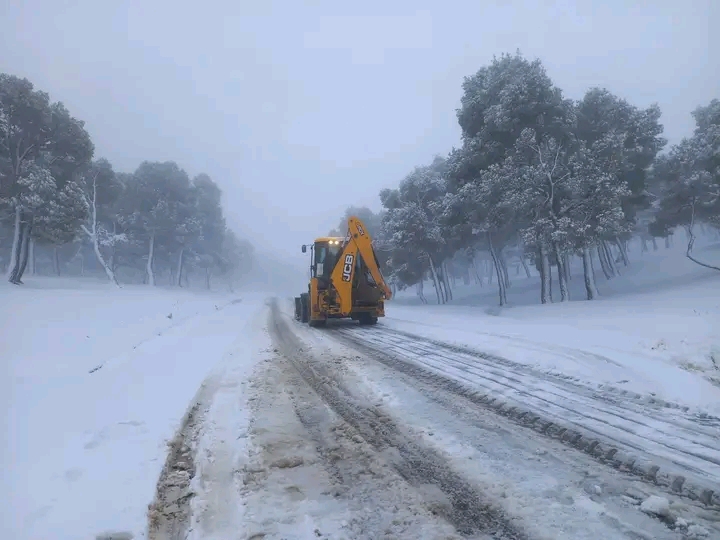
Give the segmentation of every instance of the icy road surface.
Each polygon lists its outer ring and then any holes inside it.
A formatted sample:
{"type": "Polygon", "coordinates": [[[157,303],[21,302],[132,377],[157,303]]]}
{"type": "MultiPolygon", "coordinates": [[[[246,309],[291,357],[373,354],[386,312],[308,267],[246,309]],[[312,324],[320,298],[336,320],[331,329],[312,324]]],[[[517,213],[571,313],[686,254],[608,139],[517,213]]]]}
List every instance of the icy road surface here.
{"type": "Polygon", "coordinates": [[[506,411],[512,407],[516,408],[515,417],[522,413],[543,431],[576,430],[584,436],[587,451],[609,461],[620,460],[632,466],[630,459],[637,457],[635,467],[639,467],[642,460],[651,460],[650,464],[638,472],[656,478],[659,471],[669,474],[668,483],[677,482],[675,489],[682,492],[681,476],[701,488],[697,491],[716,489],[720,484],[720,418],[709,416],[697,416],[669,403],[647,402],[628,395],[589,388],[566,377],[539,372],[527,366],[514,363],[501,357],[445,344],[408,333],[377,327],[371,329],[343,324],[336,332],[357,345],[372,350],[387,364],[408,371],[418,370],[437,375],[439,384],[445,381],[459,382],[471,399],[497,408],[503,406],[506,411]],[[617,452],[610,454],[614,450],[622,450],[626,455],[617,452]],[[652,465],[659,467],[658,471],[651,470],[652,465]]]}
{"type": "Polygon", "coordinates": [[[3,505],[0,537],[22,540],[55,539],[121,540],[186,538],[191,540],[420,539],[671,539],[720,538],[717,492],[717,423],[712,414],[698,416],[697,410],[597,386],[511,358],[436,341],[441,330],[387,319],[372,329],[343,321],[317,330],[292,320],[290,304],[255,294],[232,296],[131,288],[59,287],[49,281],[21,289],[0,290],[14,317],[1,321],[9,348],[2,359],[10,376],[3,380],[9,437],[3,455],[3,505]],[[42,318],[48,326],[32,325],[42,318]]]}
{"type": "MultiPolygon", "coordinates": [[[[178,505],[170,505],[150,538],[171,538],[173,531],[187,531],[191,538],[226,538],[234,526],[247,539],[459,539],[681,539],[717,535],[718,510],[604,462],[562,441],[526,427],[474,399],[459,386],[444,383],[456,375],[445,364],[433,372],[419,358],[457,355],[413,338],[410,352],[396,342],[411,338],[382,329],[339,324],[320,331],[292,321],[289,304],[274,301],[269,304],[267,327],[257,332],[267,341],[246,395],[251,411],[250,428],[236,433],[247,453],[237,453],[228,427],[235,417],[230,400],[215,401],[179,438],[206,441],[169,460],[194,469],[196,476],[184,487],[172,482],[160,485],[178,505]],[[415,366],[415,371],[401,368],[400,361],[415,366]]],[[[211,387],[232,392],[239,380],[230,371],[211,387]]],[[[577,390],[577,400],[590,398],[571,386],[561,388],[566,396],[577,390]]]]}

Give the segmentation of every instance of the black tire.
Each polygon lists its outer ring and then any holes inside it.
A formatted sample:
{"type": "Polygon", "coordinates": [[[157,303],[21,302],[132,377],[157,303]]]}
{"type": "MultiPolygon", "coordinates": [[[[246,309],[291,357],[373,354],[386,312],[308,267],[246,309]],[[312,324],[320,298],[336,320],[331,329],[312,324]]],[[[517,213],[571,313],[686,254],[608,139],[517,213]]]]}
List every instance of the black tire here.
{"type": "Polygon", "coordinates": [[[309,321],[310,306],[309,305],[309,293],[302,293],[300,297],[301,307],[301,316],[300,321],[304,323],[308,323],[309,321]]]}
{"type": "Polygon", "coordinates": [[[302,308],[301,299],[300,297],[296,297],[294,298],[295,304],[295,311],[294,316],[295,320],[300,321],[301,319],[302,308]]]}
{"type": "Polygon", "coordinates": [[[309,320],[308,323],[310,327],[322,327],[326,326],[327,321],[326,319],[323,319],[319,320],[309,320]]]}
{"type": "Polygon", "coordinates": [[[373,325],[377,324],[378,320],[378,318],[369,313],[361,313],[358,318],[360,325],[373,325]]]}

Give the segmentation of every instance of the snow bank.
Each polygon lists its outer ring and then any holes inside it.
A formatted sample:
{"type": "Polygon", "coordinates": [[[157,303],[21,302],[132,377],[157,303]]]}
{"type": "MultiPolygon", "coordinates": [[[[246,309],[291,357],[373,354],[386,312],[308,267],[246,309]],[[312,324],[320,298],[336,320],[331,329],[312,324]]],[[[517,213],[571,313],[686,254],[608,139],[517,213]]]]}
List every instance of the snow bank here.
{"type": "Polygon", "coordinates": [[[0,378],[0,394],[6,413],[3,426],[8,436],[2,452],[3,480],[2,497],[11,503],[2,507],[2,537],[22,539],[53,538],[91,538],[106,531],[127,531],[139,538],[144,536],[147,505],[154,497],[155,485],[165,460],[167,445],[204,378],[238,338],[246,322],[261,306],[261,296],[244,293],[242,297],[131,287],[121,290],[84,280],[37,280],[23,287],[1,286],[0,339],[4,376],[0,378]]]}
{"type": "MultiPolygon", "coordinates": [[[[593,385],[607,385],[647,395],[654,394],[663,399],[715,414],[720,414],[720,276],[715,272],[703,269],[670,251],[669,255],[661,253],[646,256],[641,263],[631,262],[635,266],[642,266],[642,272],[635,270],[612,281],[616,294],[596,301],[579,301],[562,304],[517,306],[506,309],[490,308],[487,302],[472,306],[444,305],[411,306],[400,303],[388,304],[386,325],[447,342],[466,345],[550,372],[564,374],[593,385]]],[[[466,299],[471,295],[457,286],[458,295],[466,299]]]]}

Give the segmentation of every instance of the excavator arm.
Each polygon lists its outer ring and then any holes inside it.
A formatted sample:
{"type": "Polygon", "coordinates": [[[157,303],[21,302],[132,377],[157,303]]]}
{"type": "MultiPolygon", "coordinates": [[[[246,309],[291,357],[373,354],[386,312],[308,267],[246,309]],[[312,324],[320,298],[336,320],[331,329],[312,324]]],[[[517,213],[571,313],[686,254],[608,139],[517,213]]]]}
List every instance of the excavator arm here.
{"type": "Polygon", "coordinates": [[[353,280],[357,265],[357,257],[360,256],[367,267],[376,285],[383,292],[384,299],[389,300],[392,296],[391,290],[383,278],[375,252],[372,246],[372,240],[361,220],[356,217],[349,217],[348,222],[348,233],[337,263],[331,275],[332,284],[340,300],[340,309],[343,314],[349,315],[352,309],[352,292],[353,280]]]}

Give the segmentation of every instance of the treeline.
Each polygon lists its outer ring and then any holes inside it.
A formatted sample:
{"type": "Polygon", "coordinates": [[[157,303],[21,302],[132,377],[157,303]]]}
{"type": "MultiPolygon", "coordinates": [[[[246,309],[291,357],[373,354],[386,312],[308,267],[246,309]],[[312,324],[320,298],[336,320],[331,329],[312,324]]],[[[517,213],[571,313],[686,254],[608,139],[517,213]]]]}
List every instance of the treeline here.
{"type": "MultiPolygon", "coordinates": [[[[617,274],[617,264],[628,264],[627,243],[634,236],[640,236],[644,250],[648,242],[663,237],[668,245],[673,230],[682,225],[688,235],[687,257],[699,264],[720,270],[692,255],[697,223],[720,228],[720,103],[717,99],[693,112],[697,127],[693,136],[662,154],[665,144],[658,105],[642,109],[602,88],[591,88],[580,101],[567,100],[548,76],[540,60],[530,61],[519,54],[502,56],[464,80],[461,105],[456,114],[462,133],[461,145],[446,156],[436,156],[429,165],[418,166],[393,189],[381,190],[382,211],[376,215],[365,208],[350,208],[347,213],[357,213],[370,230],[392,286],[401,289],[415,284],[423,301],[422,284],[428,277],[433,283],[439,304],[453,298],[449,276],[482,281],[482,271],[496,274],[500,306],[507,303],[508,259],[513,259],[530,276],[529,264],[540,273],[540,302],[552,302],[553,273],[558,284],[560,301],[569,301],[570,259],[577,256],[582,260],[586,299],[597,298],[594,268],[598,265],[609,280],[617,274]]],[[[343,222],[335,232],[345,234],[343,222]]]]}
{"type": "Polygon", "coordinates": [[[34,88],[31,81],[0,73],[0,260],[10,283],[20,284],[26,271],[61,274],[61,268],[76,273],[95,270],[104,273],[116,286],[121,281],[155,284],[159,281],[179,286],[188,286],[190,274],[199,276],[209,289],[212,275],[222,275],[231,285],[249,271],[253,258],[253,246],[227,228],[221,205],[222,191],[208,175],[200,174],[192,178],[174,162],[144,162],[131,174],[116,172],[106,159],[94,159],[94,146],[83,122],[74,118],[61,103],[52,103],[48,94],[34,88]]]}

